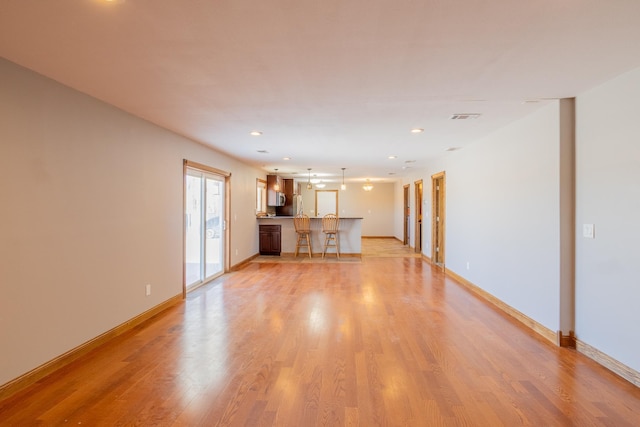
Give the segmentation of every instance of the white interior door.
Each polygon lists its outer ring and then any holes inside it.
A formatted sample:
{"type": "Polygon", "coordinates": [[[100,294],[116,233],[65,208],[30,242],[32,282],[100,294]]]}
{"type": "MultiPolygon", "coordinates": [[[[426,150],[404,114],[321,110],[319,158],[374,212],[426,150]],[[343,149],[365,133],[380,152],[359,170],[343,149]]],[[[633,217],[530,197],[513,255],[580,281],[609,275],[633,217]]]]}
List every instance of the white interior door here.
{"type": "Polygon", "coordinates": [[[334,214],[338,215],[338,190],[316,190],[316,216],[321,217],[327,214],[334,214]]]}

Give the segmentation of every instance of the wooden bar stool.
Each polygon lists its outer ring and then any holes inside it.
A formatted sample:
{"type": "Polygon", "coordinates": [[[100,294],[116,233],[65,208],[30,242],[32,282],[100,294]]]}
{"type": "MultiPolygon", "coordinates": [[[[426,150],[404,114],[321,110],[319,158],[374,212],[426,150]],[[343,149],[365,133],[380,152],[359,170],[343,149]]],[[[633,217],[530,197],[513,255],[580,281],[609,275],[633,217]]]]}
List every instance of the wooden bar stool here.
{"type": "Polygon", "coordinates": [[[337,258],[341,257],[340,256],[338,233],[339,223],[339,218],[334,214],[328,214],[323,217],[322,222],[322,230],[325,235],[325,238],[323,248],[322,258],[324,258],[327,248],[334,247],[336,251],[337,258]]]}
{"type": "Polygon", "coordinates": [[[310,258],[312,258],[311,239],[310,220],[308,216],[304,214],[299,214],[294,217],[294,225],[297,236],[297,239],[294,256],[297,257],[300,248],[307,248],[308,252],[310,258]]]}

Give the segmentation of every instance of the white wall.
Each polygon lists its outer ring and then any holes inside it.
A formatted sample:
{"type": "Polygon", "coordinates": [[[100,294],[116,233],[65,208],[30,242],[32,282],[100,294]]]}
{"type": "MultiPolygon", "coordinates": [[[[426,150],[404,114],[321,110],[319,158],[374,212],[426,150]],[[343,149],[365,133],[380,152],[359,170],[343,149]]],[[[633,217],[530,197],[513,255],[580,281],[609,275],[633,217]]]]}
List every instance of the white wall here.
{"type": "Polygon", "coordinates": [[[19,376],[182,292],[183,196],[182,160],[186,158],[231,172],[231,265],[257,253],[257,225],[255,217],[255,179],[265,174],[239,162],[6,61],[0,59],[0,192],[2,203],[0,215],[0,340],[2,347],[0,362],[0,385],[19,376]],[[146,298],[143,286],[152,283],[152,295],[146,298]]]}
{"type": "Polygon", "coordinates": [[[578,339],[598,349],[635,370],[640,372],[640,311],[638,307],[640,300],[640,227],[638,223],[640,208],[640,123],[637,117],[640,107],[640,68],[610,81],[579,96],[576,101],[577,117],[577,141],[576,220],[577,232],[576,255],[576,331],[578,339]],[[582,224],[595,224],[595,240],[582,237],[582,224]]]}
{"type": "Polygon", "coordinates": [[[411,185],[411,213],[415,213],[414,181],[424,179],[424,209],[423,254],[431,256],[431,174],[446,171],[446,267],[554,331],[558,329],[559,317],[559,135],[558,102],[553,102],[527,117],[513,123],[459,151],[449,153],[431,162],[427,169],[404,180],[411,185]]]}
{"type": "Polygon", "coordinates": [[[558,327],[559,269],[559,140],[558,104],[554,102],[541,110],[500,130],[460,151],[451,153],[446,160],[446,264],[448,268],[460,274],[508,304],[555,331],[558,327]]]}
{"type": "MultiPolygon", "coordinates": [[[[425,213],[430,215],[430,175],[445,170],[447,189],[446,264],[448,268],[552,330],[560,329],[560,310],[571,310],[565,304],[559,305],[560,192],[560,136],[562,128],[559,102],[553,102],[533,114],[498,131],[460,151],[446,154],[432,161],[428,167],[405,178],[403,184],[411,184],[411,240],[413,244],[414,180],[423,179],[425,183],[425,213]]],[[[616,78],[577,97],[576,101],[575,324],[577,338],[636,371],[640,371],[640,334],[637,327],[640,322],[640,278],[639,249],[640,227],[635,226],[640,206],[640,123],[636,117],[640,107],[640,68],[616,78]],[[595,224],[595,240],[582,237],[582,224],[595,224]]],[[[423,254],[430,255],[430,227],[424,227],[423,254]]],[[[401,231],[402,219],[397,217],[395,229],[401,231]]]]}
{"type": "MultiPolygon", "coordinates": [[[[362,189],[362,183],[348,183],[345,191],[339,190],[340,185],[330,183],[322,190],[338,190],[338,201],[339,215],[343,217],[362,217],[362,236],[368,236],[389,237],[396,236],[395,229],[397,207],[395,203],[395,183],[373,183],[374,187],[371,192],[367,192],[362,189]]],[[[315,189],[307,190],[305,185],[301,185],[305,215],[315,216],[315,189]]]]}

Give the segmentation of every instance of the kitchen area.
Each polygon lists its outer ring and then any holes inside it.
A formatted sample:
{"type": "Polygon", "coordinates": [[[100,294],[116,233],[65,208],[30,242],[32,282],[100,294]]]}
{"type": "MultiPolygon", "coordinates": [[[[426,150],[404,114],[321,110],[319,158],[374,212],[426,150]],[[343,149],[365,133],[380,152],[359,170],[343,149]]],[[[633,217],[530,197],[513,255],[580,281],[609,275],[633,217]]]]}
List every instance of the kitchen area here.
{"type": "MultiPolygon", "coordinates": [[[[339,206],[341,196],[339,190],[335,189],[316,188],[291,179],[272,174],[267,176],[265,193],[266,205],[266,211],[258,212],[259,232],[259,255],[292,256],[295,251],[297,237],[293,219],[296,214],[303,213],[310,217],[311,241],[311,248],[314,256],[321,256],[323,248],[324,236],[322,229],[322,217],[326,214],[332,213],[338,215],[340,219],[338,236],[340,248],[340,256],[361,256],[362,217],[341,216],[339,206]]],[[[327,256],[334,256],[335,250],[327,251],[327,256]]],[[[299,253],[298,256],[309,256],[305,253],[299,253]]]]}

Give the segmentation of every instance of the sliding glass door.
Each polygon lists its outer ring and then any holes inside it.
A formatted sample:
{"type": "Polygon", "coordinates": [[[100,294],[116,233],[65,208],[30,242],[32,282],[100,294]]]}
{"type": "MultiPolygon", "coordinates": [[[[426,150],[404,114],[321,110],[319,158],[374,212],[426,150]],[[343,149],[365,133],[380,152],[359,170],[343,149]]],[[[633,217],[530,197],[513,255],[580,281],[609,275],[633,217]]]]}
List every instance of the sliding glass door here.
{"type": "Polygon", "coordinates": [[[225,204],[225,177],[187,167],[185,179],[185,283],[188,290],[217,276],[224,272],[225,204]]]}

